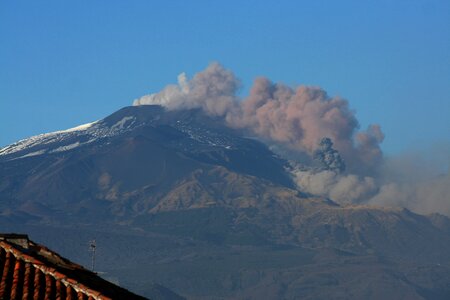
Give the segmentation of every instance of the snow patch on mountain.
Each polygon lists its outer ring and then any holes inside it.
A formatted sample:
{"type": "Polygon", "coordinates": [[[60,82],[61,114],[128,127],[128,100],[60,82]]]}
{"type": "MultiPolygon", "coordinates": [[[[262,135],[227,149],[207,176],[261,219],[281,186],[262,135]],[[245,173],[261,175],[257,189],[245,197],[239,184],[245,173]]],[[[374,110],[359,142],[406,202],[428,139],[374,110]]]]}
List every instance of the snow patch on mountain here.
{"type": "Polygon", "coordinates": [[[99,139],[115,136],[131,129],[135,127],[136,118],[132,116],[126,116],[111,126],[107,126],[103,120],[93,122],[67,129],[38,135],[27,138],[0,149],[0,157],[9,155],[20,154],[24,154],[19,157],[10,157],[13,159],[40,155],[46,153],[54,153],[72,150],[86,144],[89,144],[99,139]],[[42,149],[44,147],[47,149],[42,149]]]}
{"type": "Polygon", "coordinates": [[[190,124],[179,121],[173,126],[182,132],[185,133],[192,139],[203,144],[207,144],[211,146],[218,147],[222,147],[228,149],[228,150],[233,148],[233,145],[237,143],[233,138],[223,133],[219,133],[212,130],[207,129],[197,126],[193,126],[190,124]]]}
{"type": "Polygon", "coordinates": [[[135,121],[135,117],[131,116],[126,116],[111,127],[111,130],[122,130],[122,129],[131,127],[134,123],[135,121]]]}
{"type": "MultiPolygon", "coordinates": [[[[81,143],[80,142],[77,142],[64,146],[59,147],[49,152],[51,153],[67,151],[75,148],[81,145],[81,143]]],[[[82,143],[85,144],[87,143],[82,143]]]]}
{"type": "Polygon", "coordinates": [[[82,131],[86,130],[94,125],[100,121],[94,121],[94,122],[83,124],[75,127],[60,131],[52,132],[55,133],[73,132],[76,131],[82,131]]]}
{"type": "Polygon", "coordinates": [[[20,157],[18,158],[22,158],[35,156],[40,155],[46,153],[46,150],[41,150],[33,152],[27,154],[20,157]]]}
{"type": "MultiPolygon", "coordinates": [[[[86,131],[94,126],[98,121],[97,121],[64,130],[47,133],[34,136],[19,141],[4,148],[0,149],[0,156],[11,154],[33,148],[33,147],[37,146],[46,145],[54,143],[62,142],[70,136],[82,134],[86,131]]],[[[23,157],[39,155],[45,153],[45,151],[36,151],[23,156],[23,157]]]]}

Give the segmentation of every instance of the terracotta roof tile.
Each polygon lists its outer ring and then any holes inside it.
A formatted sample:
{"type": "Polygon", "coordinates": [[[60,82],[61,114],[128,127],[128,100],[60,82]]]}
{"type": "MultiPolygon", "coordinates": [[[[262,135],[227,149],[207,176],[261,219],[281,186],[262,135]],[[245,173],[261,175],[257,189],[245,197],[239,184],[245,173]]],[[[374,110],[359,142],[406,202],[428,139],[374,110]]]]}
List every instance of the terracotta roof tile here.
{"type": "Polygon", "coordinates": [[[145,299],[107,281],[101,278],[94,273],[62,257],[48,248],[30,241],[26,235],[8,234],[0,234],[0,299],[38,299],[51,300],[56,299],[60,300],[71,299],[85,300],[132,299],[145,299]]]}

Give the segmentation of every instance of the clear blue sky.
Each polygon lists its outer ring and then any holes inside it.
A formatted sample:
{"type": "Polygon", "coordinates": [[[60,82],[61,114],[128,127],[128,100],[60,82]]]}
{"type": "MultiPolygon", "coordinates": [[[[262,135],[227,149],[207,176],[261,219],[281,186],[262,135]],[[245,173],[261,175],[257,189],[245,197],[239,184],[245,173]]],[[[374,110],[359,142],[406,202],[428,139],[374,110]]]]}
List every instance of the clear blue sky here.
{"type": "Polygon", "coordinates": [[[349,100],[363,128],[370,123],[379,123],[387,136],[382,148],[388,153],[396,153],[414,145],[419,146],[450,141],[450,1],[421,0],[325,1],[136,1],[81,1],[35,1],[3,0],[0,4],[0,147],[32,135],[68,128],[102,118],[120,108],[131,104],[133,99],[160,89],[166,84],[175,82],[178,74],[184,70],[189,76],[203,69],[210,61],[218,61],[235,72],[244,84],[243,95],[256,76],[264,75],[275,81],[294,85],[305,84],[322,86],[331,95],[338,95],[349,100]]]}

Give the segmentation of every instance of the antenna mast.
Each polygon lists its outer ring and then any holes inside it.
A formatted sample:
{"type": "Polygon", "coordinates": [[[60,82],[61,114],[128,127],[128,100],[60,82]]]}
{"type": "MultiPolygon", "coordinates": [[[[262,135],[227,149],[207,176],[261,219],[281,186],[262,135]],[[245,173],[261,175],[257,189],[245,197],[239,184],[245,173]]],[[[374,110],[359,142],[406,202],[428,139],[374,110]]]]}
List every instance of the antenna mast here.
{"type": "Polygon", "coordinates": [[[96,245],[96,241],[95,239],[90,241],[90,247],[89,251],[92,252],[92,256],[91,271],[94,272],[95,266],[95,257],[96,245]]]}

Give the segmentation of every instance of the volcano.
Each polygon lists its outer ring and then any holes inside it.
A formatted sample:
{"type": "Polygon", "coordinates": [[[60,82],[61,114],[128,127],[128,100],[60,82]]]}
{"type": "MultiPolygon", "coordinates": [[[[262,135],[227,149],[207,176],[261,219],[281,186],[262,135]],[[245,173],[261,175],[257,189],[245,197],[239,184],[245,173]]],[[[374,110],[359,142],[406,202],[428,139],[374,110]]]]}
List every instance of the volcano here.
{"type": "Polygon", "coordinates": [[[340,205],[328,199],[308,194],[298,189],[293,182],[288,161],[271,151],[267,145],[243,131],[229,128],[222,119],[209,116],[199,109],[168,110],[158,105],[143,105],[124,108],[101,120],[67,130],[44,134],[19,141],[0,150],[0,224],[4,231],[23,231],[39,242],[47,244],[65,256],[84,265],[90,265],[86,242],[95,237],[98,245],[97,265],[105,277],[135,292],[155,299],[175,297],[173,293],[155,293],[154,285],[162,285],[190,299],[230,298],[264,299],[450,299],[450,219],[440,215],[419,215],[408,210],[358,205],[340,205]]]}

